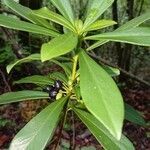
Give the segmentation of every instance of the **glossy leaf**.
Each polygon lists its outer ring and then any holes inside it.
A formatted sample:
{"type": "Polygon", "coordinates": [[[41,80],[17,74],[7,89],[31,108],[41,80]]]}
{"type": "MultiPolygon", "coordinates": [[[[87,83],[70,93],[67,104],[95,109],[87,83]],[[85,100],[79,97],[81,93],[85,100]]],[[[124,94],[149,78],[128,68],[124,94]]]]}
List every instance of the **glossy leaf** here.
{"type": "Polygon", "coordinates": [[[47,19],[54,22],[59,24],[73,31],[75,31],[75,30],[71,23],[66,19],[62,16],[54,12],[49,10],[49,9],[45,7],[43,8],[42,8],[38,10],[33,11],[33,13],[37,16],[42,18],[47,19]]]}
{"type": "Polygon", "coordinates": [[[89,31],[102,29],[113,25],[118,23],[114,22],[116,21],[110,20],[99,20],[93,23],[88,27],[87,27],[85,31],[89,31]]]}
{"type": "Polygon", "coordinates": [[[74,18],[74,13],[70,3],[70,0],[51,0],[51,1],[55,7],[59,10],[62,15],[73,24],[74,24],[74,20],[75,16],[74,18]]]}
{"type": "Polygon", "coordinates": [[[90,51],[108,42],[110,41],[108,40],[98,40],[100,41],[96,42],[86,49],[86,51],[90,51]]]}
{"type": "Polygon", "coordinates": [[[7,73],[11,73],[10,72],[15,66],[19,64],[33,61],[40,60],[41,58],[40,59],[40,54],[33,54],[29,56],[22,59],[18,60],[13,63],[9,65],[8,65],[6,69],[7,69],[7,73]]]}
{"type": "Polygon", "coordinates": [[[79,101],[81,98],[81,93],[79,84],[78,83],[75,87],[74,85],[74,89],[73,89],[76,96],[79,101]]]}
{"type": "MultiPolygon", "coordinates": [[[[132,21],[129,21],[120,27],[116,30],[114,31],[119,31],[128,30],[132,29],[138,26],[144,22],[150,19],[150,13],[148,12],[144,14],[131,20],[132,21]]],[[[92,45],[88,48],[87,47],[87,51],[92,50],[110,41],[108,40],[101,40],[97,42],[92,45]]]]}
{"type": "Polygon", "coordinates": [[[55,82],[53,80],[45,76],[38,75],[34,75],[32,76],[26,77],[14,82],[14,84],[20,84],[29,83],[39,85],[51,85],[55,82]]]}
{"type": "Polygon", "coordinates": [[[68,82],[66,75],[64,73],[58,72],[54,72],[50,74],[49,73],[49,77],[53,79],[54,80],[59,80],[67,84],[67,80],[68,82]]]}
{"type": "Polygon", "coordinates": [[[106,10],[107,10],[110,5],[111,7],[111,3],[112,4],[114,0],[89,0],[89,2],[87,8],[87,13],[85,17],[86,17],[84,24],[84,29],[85,29],[99,18],[105,11],[106,10]]]}
{"type": "Polygon", "coordinates": [[[75,27],[76,31],[75,31],[78,35],[82,35],[84,31],[83,30],[83,21],[80,19],[76,19],[75,22],[75,27]]]}
{"type": "Polygon", "coordinates": [[[67,53],[74,49],[76,46],[78,41],[77,36],[76,36],[73,34],[69,32],[69,33],[62,35],[58,36],[58,37],[53,39],[48,43],[43,44],[41,50],[41,59],[43,62],[51,59],[62,55],[67,53]]]}
{"type": "Polygon", "coordinates": [[[31,17],[30,13],[31,15],[32,10],[27,7],[25,7],[21,5],[13,0],[3,0],[4,4],[6,4],[6,6],[7,6],[21,16],[26,19],[33,23],[35,23],[35,20],[31,17]]]}
{"type": "Polygon", "coordinates": [[[15,18],[3,15],[0,15],[0,26],[3,26],[4,27],[13,29],[18,30],[29,32],[39,34],[45,35],[49,36],[56,37],[59,35],[60,35],[60,34],[50,29],[48,29],[44,27],[34,24],[23,21],[18,20],[20,19],[15,19],[15,18]]]}
{"type": "Polygon", "coordinates": [[[117,29],[116,31],[129,30],[134,28],[138,26],[144,22],[150,19],[150,12],[148,12],[144,14],[129,21],[117,29]]]}
{"type": "Polygon", "coordinates": [[[23,91],[13,92],[5,93],[1,95],[0,96],[0,104],[5,104],[17,102],[29,100],[31,100],[44,99],[49,98],[49,94],[45,92],[37,91],[25,90],[23,91]]]}
{"type": "Polygon", "coordinates": [[[82,50],[79,55],[80,73],[80,82],[81,94],[86,107],[100,122],[102,122],[105,127],[110,131],[112,135],[118,139],[120,139],[121,135],[123,122],[124,116],[124,110],[122,97],[117,86],[113,80],[107,73],[104,69],[95,62],[82,50]]]}
{"type": "Polygon", "coordinates": [[[105,40],[103,39],[117,42],[120,42],[132,44],[144,46],[150,46],[150,28],[148,27],[137,27],[129,30],[121,31],[117,31],[101,34],[91,36],[86,38],[86,39],[95,40],[105,40]]]}
{"type": "Polygon", "coordinates": [[[52,59],[50,61],[56,64],[62,68],[65,72],[67,76],[70,76],[71,74],[71,69],[64,63],[62,63],[56,60],[52,59]]]}
{"type": "Polygon", "coordinates": [[[133,123],[143,126],[147,125],[146,124],[144,120],[138,111],[137,111],[131,106],[127,104],[125,104],[125,119],[133,123]]]}
{"type": "Polygon", "coordinates": [[[73,110],[88,128],[91,132],[102,145],[104,148],[104,149],[108,150],[112,150],[113,147],[113,150],[134,150],[134,148],[131,142],[123,135],[121,137],[120,141],[116,140],[103,125],[102,123],[97,120],[94,116],[87,112],[86,111],[74,108],[73,110]]]}
{"type": "Polygon", "coordinates": [[[51,140],[54,132],[58,123],[60,115],[65,104],[67,99],[65,97],[54,102],[48,106],[43,110],[28,123],[25,126],[14,138],[11,144],[9,149],[12,150],[16,149],[27,150],[43,150],[48,142],[49,141],[51,140]]]}
{"type": "Polygon", "coordinates": [[[67,56],[61,56],[56,59],[59,61],[61,61],[64,62],[62,61],[66,62],[70,62],[72,59],[67,56]]]}
{"type": "Polygon", "coordinates": [[[36,17],[32,14],[32,10],[30,8],[26,7],[23,6],[13,0],[3,0],[6,5],[18,14],[24,18],[35,24],[41,25],[47,28],[53,29],[53,27],[51,27],[51,25],[44,19],[38,18],[40,17],[36,17]]]}

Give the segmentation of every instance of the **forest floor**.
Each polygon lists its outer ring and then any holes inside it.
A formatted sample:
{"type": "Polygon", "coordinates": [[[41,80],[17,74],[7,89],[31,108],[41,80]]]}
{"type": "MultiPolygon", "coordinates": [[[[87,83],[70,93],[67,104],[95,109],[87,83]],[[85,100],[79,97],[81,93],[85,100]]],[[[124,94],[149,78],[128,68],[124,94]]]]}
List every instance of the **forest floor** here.
{"type": "MultiPolygon", "coordinates": [[[[8,148],[11,141],[17,132],[38,112],[44,107],[47,105],[47,101],[43,100],[39,101],[36,101],[24,102],[6,105],[0,107],[0,150],[3,150],[8,148]]],[[[73,146],[75,150],[94,150],[94,149],[98,150],[102,150],[102,148],[95,139],[81,122],[74,116],[68,118],[73,118],[74,123],[73,126],[69,126],[69,122],[68,124],[65,128],[62,133],[61,147],[60,149],[64,150],[71,149],[70,146],[71,145],[73,146]],[[74,132],[72,132],[72,129],[74,129],[74,132]]],[[[141,88],[135,87],[137,88],[126,88],[122,90],[122,93],[127,103],[131,105],[136,109],[141,112],[142,116],[144,117],[145,121],[150,123],[150,109],[147,108],[150,106],[149,102],[150,98],[150,91],[149,89],[141,88]]],[[[136,150],[150,150],[150,128],[146,127],[141,127],[132,123],[125,121],[125,123],[123,131],[126,136],[131,140],[136,148],[136,150]]],[[[46,148],[51,150],[53,146],[55,143],[55,138],[57,139],[57,129],[52,143],[46,148]]]]}

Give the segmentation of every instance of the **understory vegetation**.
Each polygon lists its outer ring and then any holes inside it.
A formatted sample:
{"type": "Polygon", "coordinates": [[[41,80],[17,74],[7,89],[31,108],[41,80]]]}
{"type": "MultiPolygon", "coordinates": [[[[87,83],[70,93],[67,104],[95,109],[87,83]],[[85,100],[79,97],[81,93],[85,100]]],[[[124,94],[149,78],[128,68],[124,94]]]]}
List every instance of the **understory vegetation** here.
{"type": "Polygon", "coordinates": [[[0,148],[14,150],[42,150],[46,149],[55,150],[85,150],[100,150],[104,149],[109,150],[148,150],[150,134],[148,127],[150,122],[149,111],[150,77],[150,65],[149,61],[150,51],[150,2],[146,0],[62,0],[1,0],[0,3],[0,148]]]}

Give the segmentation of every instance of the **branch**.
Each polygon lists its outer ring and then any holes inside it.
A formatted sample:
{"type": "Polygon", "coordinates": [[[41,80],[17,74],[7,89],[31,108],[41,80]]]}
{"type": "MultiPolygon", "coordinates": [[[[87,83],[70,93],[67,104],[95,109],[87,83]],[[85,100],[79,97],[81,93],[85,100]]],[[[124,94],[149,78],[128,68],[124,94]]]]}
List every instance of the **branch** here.
{"type": "Polygon", "coordinates": [[[119,69],[120,71],[121,72],[126,76],[138,82],[142,83],[142,84],[147,86],[150,87],[150,83],[141,79],[134,75],[130,73],[119,67],[115,65],[112,65],[111,63],[100,57],[95,55],[95,53],[88,53],[89,55],[99,61],[100,61],[106,65],[108,65],[115,68],[119,69]]]}
{"type": "Polygon", "coordinates": [[[53,146],[53,150],[57,150],[58,147],[61,139],[62,135],[63,128],[66,120],[68,110],[67,112],[67,110],[68,106],[67,108],[68,104],[67,103],[64,109],[64,112],[60,126],[60,127],[57,139],[55,140],[57,140],[55,145],[53,146]]]}
{"type": "Polygon", "coordinates": [[[2,70],[0,68],[0,74],[2,77],[3,81],[7,88],[9,92],[11,92],[11,88],[8,83],[2,70]]]}

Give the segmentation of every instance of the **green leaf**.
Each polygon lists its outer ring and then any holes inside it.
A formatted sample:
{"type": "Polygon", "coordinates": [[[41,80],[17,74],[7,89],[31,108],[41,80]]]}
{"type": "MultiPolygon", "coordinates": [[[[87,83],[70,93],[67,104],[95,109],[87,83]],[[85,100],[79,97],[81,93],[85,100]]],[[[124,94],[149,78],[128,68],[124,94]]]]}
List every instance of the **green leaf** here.
{"type": "Polygon", "coordinates": [[[83,122],[88,128],[91,132],[102,145],[105,148],[103,149],[110,150],[134,150],[133,144],[123,135],[121,137],[120,141],[116,140],[103,125],[102,123],[97,120],[94,116],[87,112],[86,111],[74,108],[73,109],[74,111],[83,122]]]}
{"type": "Polygon", "coordinates": [[[38,85],[51,85],[55,82],[53,80],[48,77],[39,75],[34,75],[32,76],[26,77],[14,82],[14,84],[19,84],[30,83],[38,85]]]}
{"type": "Polygon", "coordinates": [[[82,99],[81,98],[81,93],[79,84],[76,85],[76,87],[75,85],[73,90],[78,100],[82,99]]]}
{"type": "MultiPolygon", "coordinates": [[[[135,18],[130,21],[129,21],[120,27],[116,30],[114,31],[119,31],[128,30],[132,29],[138,26],[144,22],[145,21],[149,20],[150,18],[150,13],[148,13],[150,12],[146,13],[140,16],[135,18]]],[[[87,51],[92,50],[110,41],[108,40],[101,40],[97,42],[92,45],[88,48],[87,47],[87,51]]]]}
{"type": "Polygon", "coordinates": [[[35,24],[41,25],[47,28],[53,29],[53,27],[44,19],[38,18],[40,17],[36,17],[32,14],[32,10],[27,7],[25,7],[21,5],[13,0],[3,0],[6,5],[18,14],[24,18],[35,24]]]}
{"type": "Polygon", "coordinates": [[[53,39],[48,43],[43,44],[41,50],[41,58],[42,62],[46,61],[59,56],[67,53],[74,49],[76,46],[78,41],[77,36],[76,36],[73,34],[69,32],[69,33],[62,35],[58,36],[58,37],[53,39]]]}
{"type": "Polygon", "coordinates": [[[86,39],[95,40],[105,40],[103,39],[117,42],[120,42],[132,44],[144,46],[150,46],[150,28],[148,27],[137,27],[129,30],[121,31],[117,31],[101,34],[96,35],[87,37],[86,39]]]}
{"type": "Polygon", "coordinates": [[[56,64],[62,68],[65,72],[68,77],[71,75],[71,69],[70,69],[68,65],[67,67],[67,64],[57,61],[58,60],[51,59],[50,61],[56,64]]]}
{"type": "Polygon", "coordinates": [[[140,113],[137,111],[131,106],[127,104],[125,104],[125,119],[133,123],[143,126],[147,125],[146,124],[140,113]]]}
{"type": "Polygon", "coordinates": [[[18,60],[15,62],[9,65],[8,65],[6,69],[7,69],[7,73],[11,73],[10,72],[15,66],[19,64],[29,62],[34,61],[38,60],[37,61],[41,59],[40,56],[40,54],[33,54],[29,56],[22,59],[18,60]]]}
{"type": "Polygon", "coordinates": [[[5,104],[17,102],[29,100],[45,99],[48,99],[49,98],[49,94],[45,92],[38,91],[24,90],[25,91],[11,92],[0,95],[0,104],[5,104]]]}
{"type": "Polygon", "coordinates": [[[74,20],[75,16],[74,18],[74,13],[69,0],[51,0],[51,1],[53,4],[60,12],[64,17],[74,25],[74,20]]]}
{"type": "Polygon", "coordinates": [[[38,10],[33,11],[34,15],[35,15],[42,18],[47,19],[54,22],[59,24],[71,30],[71,31],[75,31],[75,30],[71,23],[66,19],[62,16],[54,12],[49,10],[49,9],[45,7],[43,8],[42,8],[38,10]]]}
{"type": "Polygon", "coordinates": [[[59,80],[65,83],[66,85],[68,81],[66,75],[64,73],[58,72],[54,72],[50,74],[49,73],[49,77],[53,79],[54,80],[59,80]]]}
{"type": "Polygon", "coordinates": [[[83,31],[90,31],[102,29],[113,25],[118,23],[114,22],[116,21],[110,20],[99,20],[93,23],[83,31]]]}
{"type": "Polygon", "coordinates": [[[103,123],[103,124],[111,133],[115,138],[120,139],[122,130],[123,121],[124,117],[124,113],[123,100],[121,95],[117,86],[111,77],[106,73],[104,69],[95,62],[82,50],[79,55],[80,73],[80,82],[81,94],[84,102],[87,108],[99,121],[103,123]]]}
{"type": "Polygon", "coordinates": [[[83,21],[80,19],[76,19],[75,22],[75,27],[76,31],[75,31],[79,36],[83,34],[84,30],[83,32],[83,21]]]}
{"type": "Polygon", "coordinates": [[[116,31],[129,30],[134,28],[138,26],[144,22],[150,19],[150,12],[148,12],[144,14],[129,21],[117,29],[116,31]]]}
{"type": "Polygon", "coordinates": [[[3,15],[0,15],[0,26],[3,26],[4,27],[13,29],[18,30],[29,32],[39,34],[45,35],[49,36],[56,37],[59,35],[60,35],[60,34],[50,29],[45,28],[41,26],[34,24],[23,21],[18,20],[20,19],[15,19],[15,18],[3,15]]]}
{"type": "Polygon", "coordinates": [[[54,102],[48,106],[43,110],[28,123],[25,126],[14,138],[13,141],[12,141],[9,149],[12,150],[16,149],[29,150],[43,150],[48,142],[49,141],[51,140],[57,125],[59,120],[60,115],[64,106],[66,102],[67,98],[63,98],[54,102]]]}
{"type": "Polygon", "coordinates": [[[83,28],[85,29],[99,18],[101,15],[102,14],[106,11],[104,10],[107,10],[108,7],[112,5],[111,4],[115,1],[113,0],[89,0],[89,2],[87,6],[87,10],[86,19],[84,23],[84,27],[83,28]]]}
{"type": "Polygon", "coordinates": [[[86,49],[86,51],[90,51],[108,42],[110,41],[108,40],[98,40],[100,41],[96,42],[86,49]]]}
{"type": "Polygon", "coordinates": [[[120,70],[116,68],[104,65],[102,66],[103,68],[110,76],[114,77],[120,75],[120,70]]]}
{"type": "Polygon", "coordinates": [[[32,10],[27,7],[25,7],[21,5],[13,0],[3,0],[5,5],[7,6],[21,16],[26,19],[33,23],[35,23],[35,20],[31,17],[30,13],[31,15],[32,10]]]}

